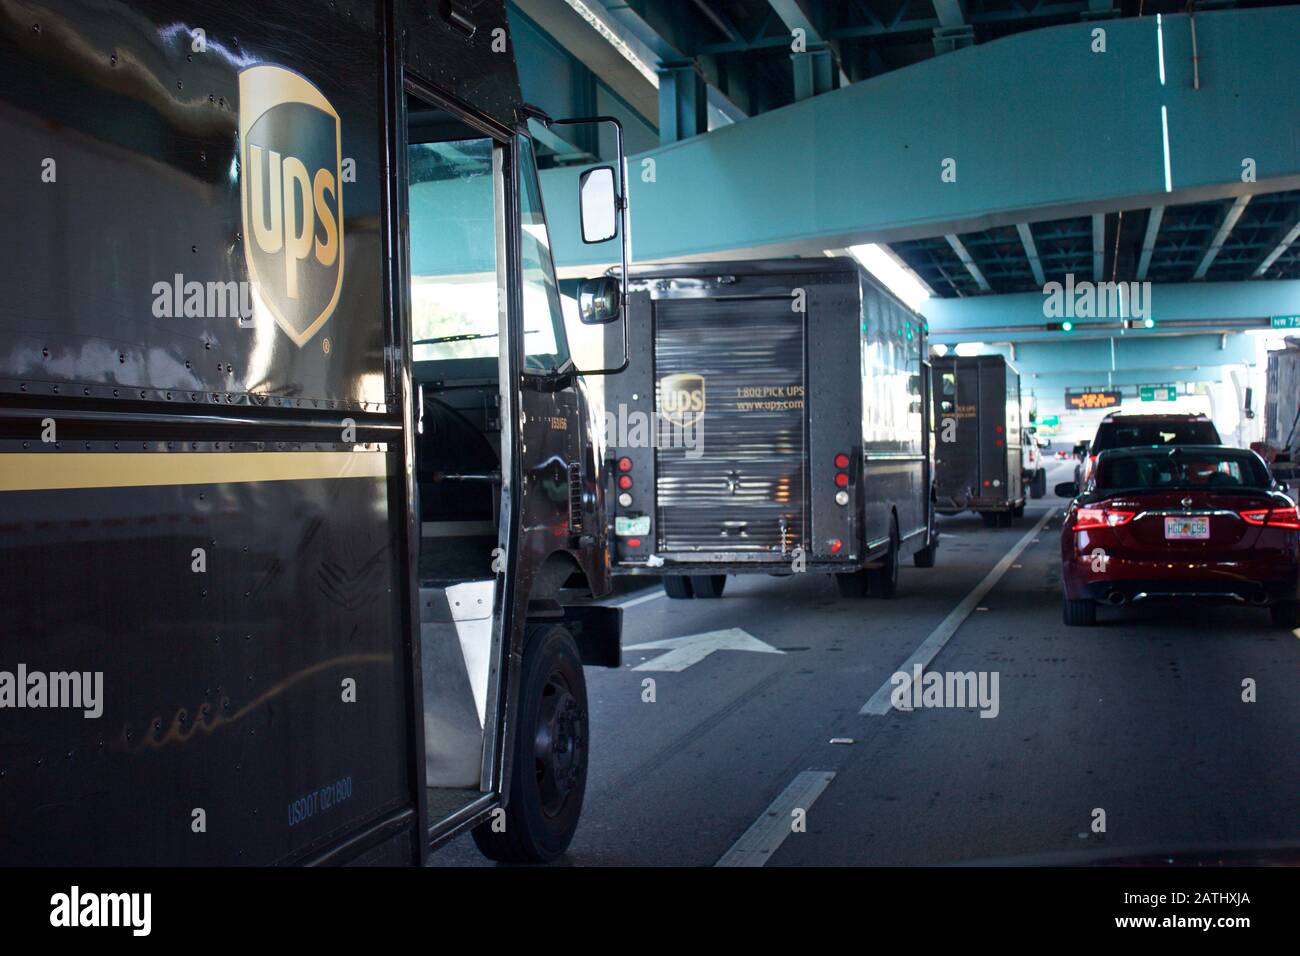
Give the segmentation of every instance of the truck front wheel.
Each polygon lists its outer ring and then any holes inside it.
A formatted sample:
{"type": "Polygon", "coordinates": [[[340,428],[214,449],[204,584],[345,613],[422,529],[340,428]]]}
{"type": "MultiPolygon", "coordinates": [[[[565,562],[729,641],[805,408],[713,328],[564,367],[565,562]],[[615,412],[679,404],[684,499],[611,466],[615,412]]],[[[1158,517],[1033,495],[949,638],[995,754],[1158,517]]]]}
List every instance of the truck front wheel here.
{"type": "Polygon", "coordinates": [[[588,718],[587,695],[581,659],[571,634],[558,625],[534,625],[529,627],[520,676],[521,693],[515,735],[509,802],[504,812],[474,828],[473,837],[481,852],[495,861],[511,863],[543,863],[557,859],[568,847],[576,830],[584,798],[588,764],[588,718]]]}

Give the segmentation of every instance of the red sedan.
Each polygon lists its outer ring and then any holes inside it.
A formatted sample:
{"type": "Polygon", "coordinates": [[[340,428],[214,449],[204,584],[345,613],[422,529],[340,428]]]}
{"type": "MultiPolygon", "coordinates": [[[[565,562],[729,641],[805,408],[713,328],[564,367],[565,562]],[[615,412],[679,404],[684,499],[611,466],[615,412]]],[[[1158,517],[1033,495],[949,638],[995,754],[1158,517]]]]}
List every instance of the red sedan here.
{"type": "Polygon", "coordinates": [[[1275,626],[1300,628],[1300,511],[1255,452],[1222,446],[1179,446],[1113,449],[1102,453],[1083,494],[1072,481],[1056,486],[1056,494],[1073,498],[1061,530],[1063,613],[1065,625],[1094,625],[1099,602],[1114,606],[1158,600],[1206,600],[1269,608],[1275,626]]]}

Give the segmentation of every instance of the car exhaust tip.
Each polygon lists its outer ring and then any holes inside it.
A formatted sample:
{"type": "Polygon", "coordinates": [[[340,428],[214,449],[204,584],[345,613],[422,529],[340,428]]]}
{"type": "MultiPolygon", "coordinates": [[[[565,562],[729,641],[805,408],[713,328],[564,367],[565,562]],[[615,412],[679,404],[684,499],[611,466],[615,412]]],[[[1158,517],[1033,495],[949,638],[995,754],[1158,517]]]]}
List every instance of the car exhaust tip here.
{"type": "Polygon", "coordinates": [[[1117,590],[1110,591],[1106,598],[1108,604],[1112,606],[1120,606],[1126,603],[1127,597],[1125,594],[1117,590]]]}

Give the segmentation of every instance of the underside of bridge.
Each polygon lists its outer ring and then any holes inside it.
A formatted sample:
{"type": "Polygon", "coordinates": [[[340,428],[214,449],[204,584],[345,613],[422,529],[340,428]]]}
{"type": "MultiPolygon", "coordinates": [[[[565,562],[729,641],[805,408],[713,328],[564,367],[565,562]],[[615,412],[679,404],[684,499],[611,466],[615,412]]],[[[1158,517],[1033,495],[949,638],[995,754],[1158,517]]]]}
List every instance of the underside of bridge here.
{"type": "MultiPolygon", "coordinates": [[[[1141,383],[1176,383],[1200,394],[1262,362],[1265,333],[1300,311],[1300,118],[1294,89],[1294,38],[1300,35],[1300,7],[1273,3],[1039,2],[1012,0],[853,0],[841,3],[781,0],[517,0],[514,7],[524,94],[555,115],[597,111],[619,116],[627,132],[635,263],[843,254],[874,243],[905,269],[921,288],[916,301],[938,350],[1013,352],[1044,412],[1060,410],[1066,388],[1113,384],[1137,396],[1141,383]]],[[[616,261],[616,243],[586,247],[576,241],[577,169],[609,153],[613,144],[552,139],[544,176],[560,268],[568,276],[588,275],[616,261]]]]}

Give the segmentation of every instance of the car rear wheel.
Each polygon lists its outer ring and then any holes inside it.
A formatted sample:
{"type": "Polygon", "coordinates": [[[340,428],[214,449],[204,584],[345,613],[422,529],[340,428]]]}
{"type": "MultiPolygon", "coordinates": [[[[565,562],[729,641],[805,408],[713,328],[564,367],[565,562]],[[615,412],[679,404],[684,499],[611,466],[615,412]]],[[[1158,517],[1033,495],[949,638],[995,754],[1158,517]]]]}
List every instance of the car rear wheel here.
{"type": "Polygon", "coordinates": [[[695,598],[706,599],[716,599],[722,596],[728,578],[724,573],[717,575],[699,575],[690,577],[690,588],[695,598]]]}
{"type": "Polygon", "coordinates": [[[1067,597],[1063,597],[1063,621],[1066,626],[1094,626],[1096,622],[1096,602],[1089,600],[1073,600],[1067,597]]]}
{"type": "Polygon", "coordinates": [[[672,599],[692,599],[694,595],[691,585],[691,577],[679,575],[668,575],[663,577],[663,585],[666,596],[672,599]]]}
{"type": "Polygon", "coordinates": [[[1289,601],[1271,605],[1270,612],[1273,625],[1281,628],[1292,629],[1300,628],[1300,602],[1289,601]]]}
{"type": "Polygon", "coordinates": [[[494,861],[513,863],[537,863],[553,861],[569,847],[580,816],[584,797],[588,762],[588,720],[585,678],[579,653],[570,633],[560,625],[530,625],[520,673],[521,691],[514,743],[515,757],[510,786],[510,798],[503,817],[491,818],[472,830],[478,849],[494,861]]]}

